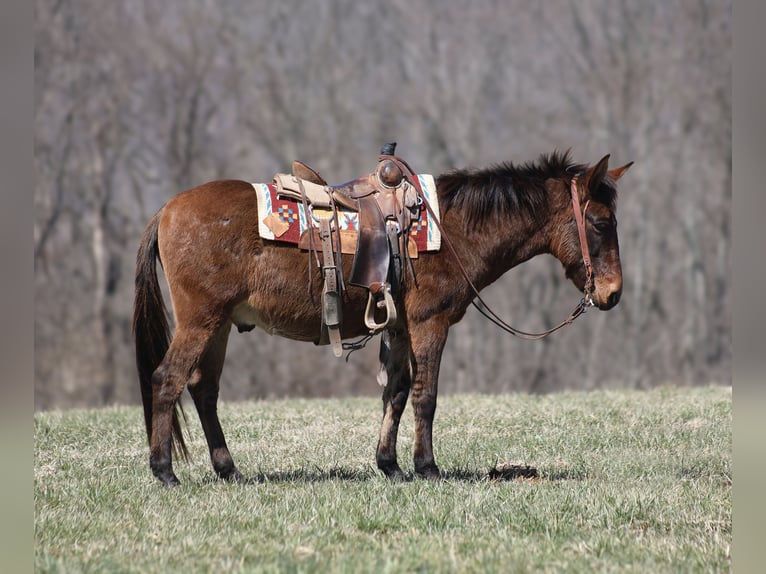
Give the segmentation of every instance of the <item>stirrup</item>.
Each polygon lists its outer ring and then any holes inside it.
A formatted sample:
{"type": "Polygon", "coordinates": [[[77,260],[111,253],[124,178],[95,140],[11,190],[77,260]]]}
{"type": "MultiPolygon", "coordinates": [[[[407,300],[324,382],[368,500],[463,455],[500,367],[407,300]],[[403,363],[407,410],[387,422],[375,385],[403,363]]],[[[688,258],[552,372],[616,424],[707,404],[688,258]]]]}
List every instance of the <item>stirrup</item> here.
{"type": "Polygon", "coordinates": [[[372,332],[376,332],[385,328],[396,321],[397,317],[396,307],[390,290],[390,286],[387,282],[380,291],[383,293],[383,300],[376,302],[373,292],[369,291],[367,304],[364,317],[365,324],[372,332]],[[376,308],[382,308],[386,310],[386,319],[378,324],[375,320],[374,315],[376,308]]]}

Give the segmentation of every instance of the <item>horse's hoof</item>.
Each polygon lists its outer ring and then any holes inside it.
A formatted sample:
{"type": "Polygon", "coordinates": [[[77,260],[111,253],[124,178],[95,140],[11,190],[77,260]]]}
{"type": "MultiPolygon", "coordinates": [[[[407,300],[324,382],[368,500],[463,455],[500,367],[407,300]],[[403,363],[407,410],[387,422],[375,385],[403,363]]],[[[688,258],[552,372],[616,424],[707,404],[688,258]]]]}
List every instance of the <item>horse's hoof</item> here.
{"type": "Polygon", "coordinates": [[[243,477],[236,467],[230,457],[222,462],[215,462],[214,460],[213,467],[215,472],[220,479],[229,482],[239,482],[243,480],[243,477]]]}
{"type": "Polygon", "coordinates": [[[180,482],[174,473],[171,472],[156,476],[162,483],[164,487],[170,488],[175,487],[180,485],[180,482]]]}
{"type": "Polygon", "coordinates": [[[161,481],[164,486],[171,487],[180,485],[180,482],[174,473],[171,466],[168,464],[150,464],[150,467],[155,477],[161,481]]]}
{"type": "Polygon", "coordinates": [[[418,476],[422,478],[434,480],[441,478],[441,474],[438,468],[435,464],[425,466],[421,467],[416,467],[415,471],[418,476]]]}
{"type": "Polygon", "coordinates": [[[396,461],[388,462],[378,461],[378,467],[384,474],[388,479],[397,480],[402,480],[406,477],[396,461]]]}
{"type": "Polygon", "coordinates": [[[234,466],[228,473],[220,475],[220,478],[228,482],[232,482],[237,483],[242,482],[244,479],[241,473],[234,466]]]}
{"type": "Polygon", "coordinates": [[[384,471],[385,476],[388,480],[396,482],[400,482],[405,481],[406,477],[405,473],[398,467],[394,469],[389,469],[388,471],[384,471]]]}

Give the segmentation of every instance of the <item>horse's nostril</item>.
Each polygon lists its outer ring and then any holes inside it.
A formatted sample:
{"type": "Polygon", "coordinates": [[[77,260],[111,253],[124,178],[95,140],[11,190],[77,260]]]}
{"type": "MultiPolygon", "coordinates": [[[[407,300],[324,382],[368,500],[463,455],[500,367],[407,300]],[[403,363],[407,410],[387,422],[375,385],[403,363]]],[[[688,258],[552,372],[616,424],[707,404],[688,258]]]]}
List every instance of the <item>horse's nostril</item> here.
{"type": "Polygon", "coordinates": [[[620,293],[619,291],[615,291],[609,295],[607,302],[609,307],[612,307],[616,305],[619,301],[620,297],[620,293]]]}

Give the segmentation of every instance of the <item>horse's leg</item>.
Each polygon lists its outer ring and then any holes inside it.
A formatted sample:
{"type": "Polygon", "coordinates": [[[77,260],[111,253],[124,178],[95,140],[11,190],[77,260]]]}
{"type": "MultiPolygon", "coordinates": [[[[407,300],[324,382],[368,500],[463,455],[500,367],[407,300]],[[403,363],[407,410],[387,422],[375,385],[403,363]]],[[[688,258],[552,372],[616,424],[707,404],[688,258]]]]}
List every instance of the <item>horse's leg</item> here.
{"type": "Polygon", "coordinates": [[[410,331],[413,359],[413,380],[411,392],[411,401],[415,422],[414,465],[416,474],[429,478],[439,477],[439,470],[434,459],[432,440],[432,429],[437,400],[438,378],[442,352],[446,342],[448,326],[436,317],[426,322],[411,326],[410,331]]]}
{"type": "Polygon", "coordinates": [[[214,470],[222,479],[238,481],[243,478],[234,463],[227,446],[217,413],[217,404],[219,393],[219,381],[225,357],[227,343],[231,327],[231,323],[226,323],[219,331],[211,343],[199,366],[199,378],[193,377],[189,385],[189,390],[195,404],[208,445],[211,460],[214,470]]]}
{"type": "Polygon", "coordinates": [[[187,384],[192,384],[200,377],[199,364],[217,330],[188,327],[179,323],[174,337],[163,360],[152,376],[152,428],[150,446],[150,466],[154,475],[167,486],[176,486],[179,482],[172,469],[172,437],[175,406],[187,384]]]}
{"type": "Polygon", "coordinates": [[[383,391],[383,418],[376,453],[376,462],[379,469],[389,478],[400,478],[404,476],[397,462],[396,444],[400,420],[408,398],[411,384],[411,362],[409,338],[404,332],[391,337],[391,348],[385,367],[387,374],[387,383],[383,391]]]}

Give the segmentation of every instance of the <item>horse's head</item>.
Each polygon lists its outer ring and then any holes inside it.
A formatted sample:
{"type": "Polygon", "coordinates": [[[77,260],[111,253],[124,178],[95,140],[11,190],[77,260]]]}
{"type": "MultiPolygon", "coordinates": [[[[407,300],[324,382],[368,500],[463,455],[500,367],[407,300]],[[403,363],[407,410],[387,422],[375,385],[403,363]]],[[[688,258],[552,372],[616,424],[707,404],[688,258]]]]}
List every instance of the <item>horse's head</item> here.
{"type": "MultiPolygon", "coordinates": [[[[576,191],[579,201],[579,207],[584,213],[584,225],[593,272],[592,301],[602,310],[612,309],[619,301],[622,291],[622,274],[617,232],[616,210],[616,182],[634,162],[612,170],[608,169],[609,154],[595,165],[576,175],[576,191]]],[[[568,278],[582,291],[586,289],[587,274],[574,211],[575,207],[571,194],[571,185],[569,181],[558,181],[568,189],[556,195],[561,198],[551,243],[552,252],[564,266],[568,278]]]]}

